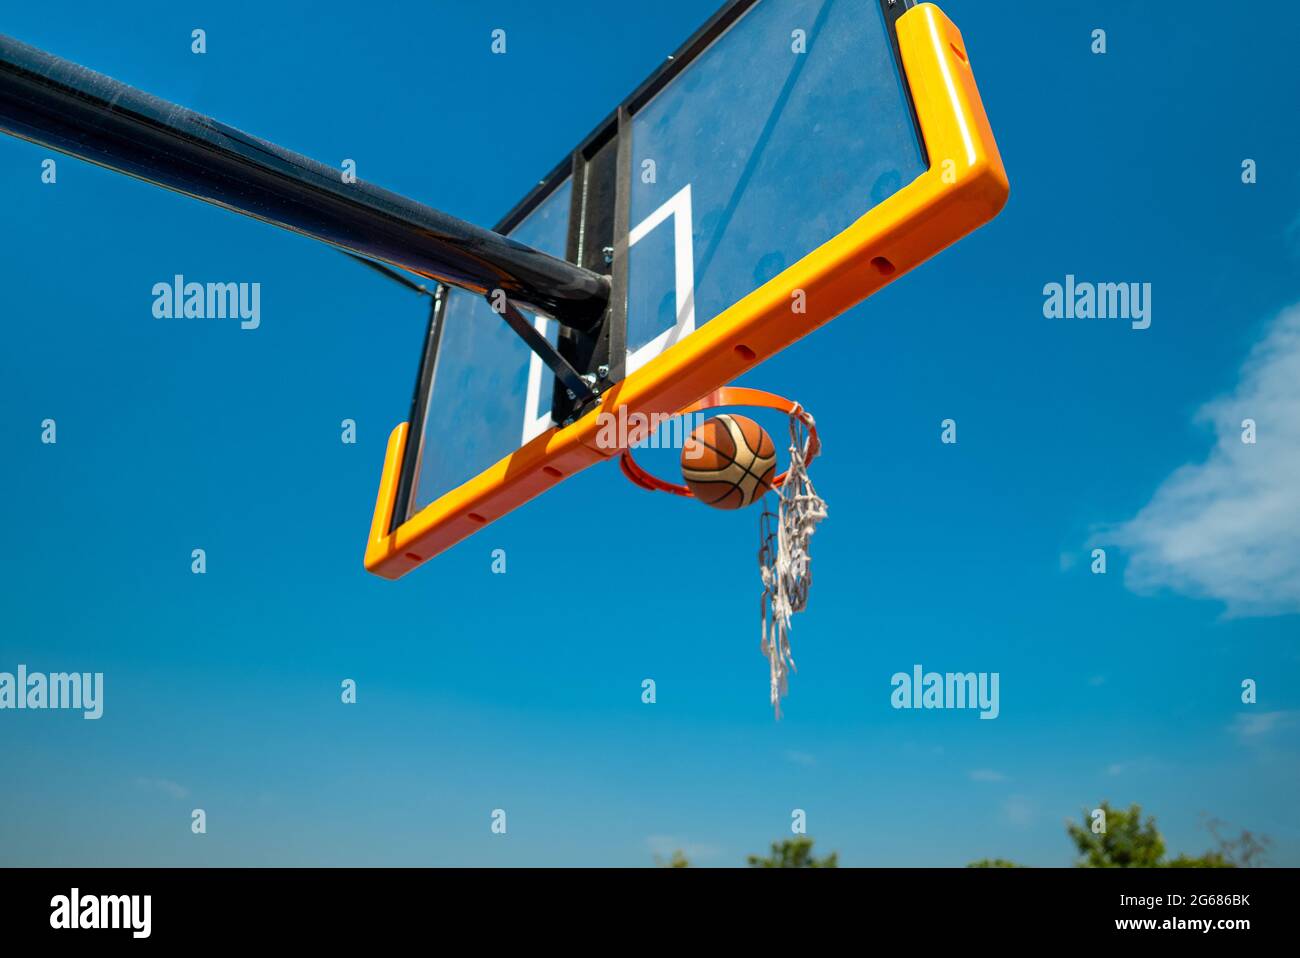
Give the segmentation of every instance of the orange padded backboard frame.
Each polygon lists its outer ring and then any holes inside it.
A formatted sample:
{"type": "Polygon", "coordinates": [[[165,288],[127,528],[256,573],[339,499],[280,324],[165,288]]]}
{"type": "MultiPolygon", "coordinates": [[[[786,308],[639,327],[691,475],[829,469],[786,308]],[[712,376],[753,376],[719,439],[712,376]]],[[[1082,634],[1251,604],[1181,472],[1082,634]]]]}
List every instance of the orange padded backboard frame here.
{"type": "Polygon", "coordinates": [[[931,168],[834,237],[608,390],[598,407],[568,426],[552,428],[469,481],[445,494],[390,533],[409,424],[398,424],[389,439],[364,563],[368,571],[393,580],[584,468],[619,454],[622,447],[603,448],[597,441],[602,413],[671,415],[768,358],[993,218],[1005,206],[1009,184],[978,92],[960,32],[939,8],[927,2],[904,13],[895,24],[901,57],[931,168]],[[792,312],[792,294],[804,290],[806,312],[792,312]]]}

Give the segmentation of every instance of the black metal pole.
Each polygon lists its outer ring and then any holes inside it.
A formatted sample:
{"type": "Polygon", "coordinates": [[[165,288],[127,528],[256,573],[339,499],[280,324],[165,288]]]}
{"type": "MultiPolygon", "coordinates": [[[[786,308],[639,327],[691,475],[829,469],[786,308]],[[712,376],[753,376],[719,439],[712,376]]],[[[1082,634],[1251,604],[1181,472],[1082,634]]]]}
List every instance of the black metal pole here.
{"type": "Polygon", "coordinates": [[[0,34],[0,130],[144,180],[480,294],[500,288],[513,303],[583,329],[598,323],[609,300],[608,278],[364,182],[344,183],[339,171],[0,34]]]}

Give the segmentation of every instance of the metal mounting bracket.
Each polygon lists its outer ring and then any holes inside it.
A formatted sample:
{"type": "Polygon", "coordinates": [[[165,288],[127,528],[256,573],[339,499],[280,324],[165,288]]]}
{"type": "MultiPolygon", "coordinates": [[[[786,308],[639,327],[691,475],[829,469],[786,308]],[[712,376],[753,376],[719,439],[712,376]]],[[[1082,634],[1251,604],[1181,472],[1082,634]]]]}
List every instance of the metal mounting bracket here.
{"type": "MultiPolygon", "coordinates": [[[[504,307],[499,313],[524,342],[558,378],[580,408],[599,399],[599,393],[595,391],[594,384],[582,376],[519,311],[512,302],[505,298],[504,307]]],[[[491,291],[485,297],[494,312],[498,312],[494,299],[495,291],[491,291]]]]}

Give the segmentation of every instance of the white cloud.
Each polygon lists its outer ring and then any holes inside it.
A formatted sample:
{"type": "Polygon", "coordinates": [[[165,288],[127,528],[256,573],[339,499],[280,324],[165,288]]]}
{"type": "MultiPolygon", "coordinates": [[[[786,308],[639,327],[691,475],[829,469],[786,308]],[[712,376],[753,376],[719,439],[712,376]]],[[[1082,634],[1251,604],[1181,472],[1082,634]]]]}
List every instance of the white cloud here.
{"type": "Polygon", "coordinates": [[[1295,712],[1282,710],[1266,712],[1243,712],[1236,715],[1230,729],[1242,740],[1254,740],[1267,735],[1276,729],[1291,723],[1296,716],[1295,712]]]}
{"type": "Polygon", "coordinates": [[[1268,615],[1300,612],[1300,305],[1282,312],[1243,365],[1235,391],[1204,406],[1196,418],[1213,426],[1217,442],[1203,462],[1184,464],[1165,479],[1152,498],[1134,518],[1098,538],[1116,543],[1130,553],[1124,581],[1135,591],[1147,593],[1166,588],[1191,596],[1223,601],[1229,615],[1268,615]],[[1249,418],[1257,423],[1257,443],[1241,442],[1242,420],[1249,418]]]}
{"type": "Polygon", "coordinates": [[[1003,802],[1002,807],[1003,816],[1010,824],[1018,826],[1026,826],[1032,823],[1036,814],[1035,805],[1023,796],[1011,796],[1003,802]]]}
{"type": "Polygon", "coordinates": [[[656,835],[647,837],[646,843],[652,855],[659,859],[669,860],[675,851],[681,851],[691,863],[718,858],[722,850],[716,845],[689,842],[683,839],[671,836],[656,835]]]}
{"type": "Polygon", "coordinates": [[[135,783],[138,787],[153,791],[160,791],[176,799],[181,799],[189,796],[189,789],[171,780],[152,778],[136,778],[135,783]]]}
{"type": "Polygon", "coordinates": [[[976,769],[969,773],[970,780],[978,782],[999,782],[1004,781],[1006,777],[1002,773],[989,769],[976,769]]]}
{"type": "Polygon", "coordinates": [[[807,753],[791,750],[787,750],[784,754],[785,759],[795,764],[811,767],[815,766],[817,763],[815,756],[807,753]]]}
{"type": "Polygon", "coordinates": [[[1139,761],[1124,761],[1113,763],[1107,766],[1105,771],[1107,775],[1113,777],[1121,775],[1128,771],[1141,767],[1144,763],[1139,761]]]}

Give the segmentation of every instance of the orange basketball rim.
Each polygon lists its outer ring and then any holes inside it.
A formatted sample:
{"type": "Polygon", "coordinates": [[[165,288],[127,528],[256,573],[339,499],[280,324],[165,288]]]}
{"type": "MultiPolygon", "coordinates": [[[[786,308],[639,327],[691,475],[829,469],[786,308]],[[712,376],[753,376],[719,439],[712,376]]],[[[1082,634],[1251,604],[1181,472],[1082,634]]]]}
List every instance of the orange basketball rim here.
{"type": "MultiPolygon", "coordinates": [[[[810,463],[820,451],[821,447],[814,420],[798,403],[772,393],[747,387],[722,387],[683,409],[681,416],[719,407],[744,406],[775,409],[800,420],[809,431],[804,453],[805,463],[810,463]]],[[[696,498],[688,486],[663,480],[648,472],[636,462],[630,447],[620,454],[620,467],[625,476],[636,485],[646,490],[665,492],[688,498],[696,498]]],[[[772,488],[779,488],[787,478],[788,470],[777,475],[772,482],[772,488]]]]}

